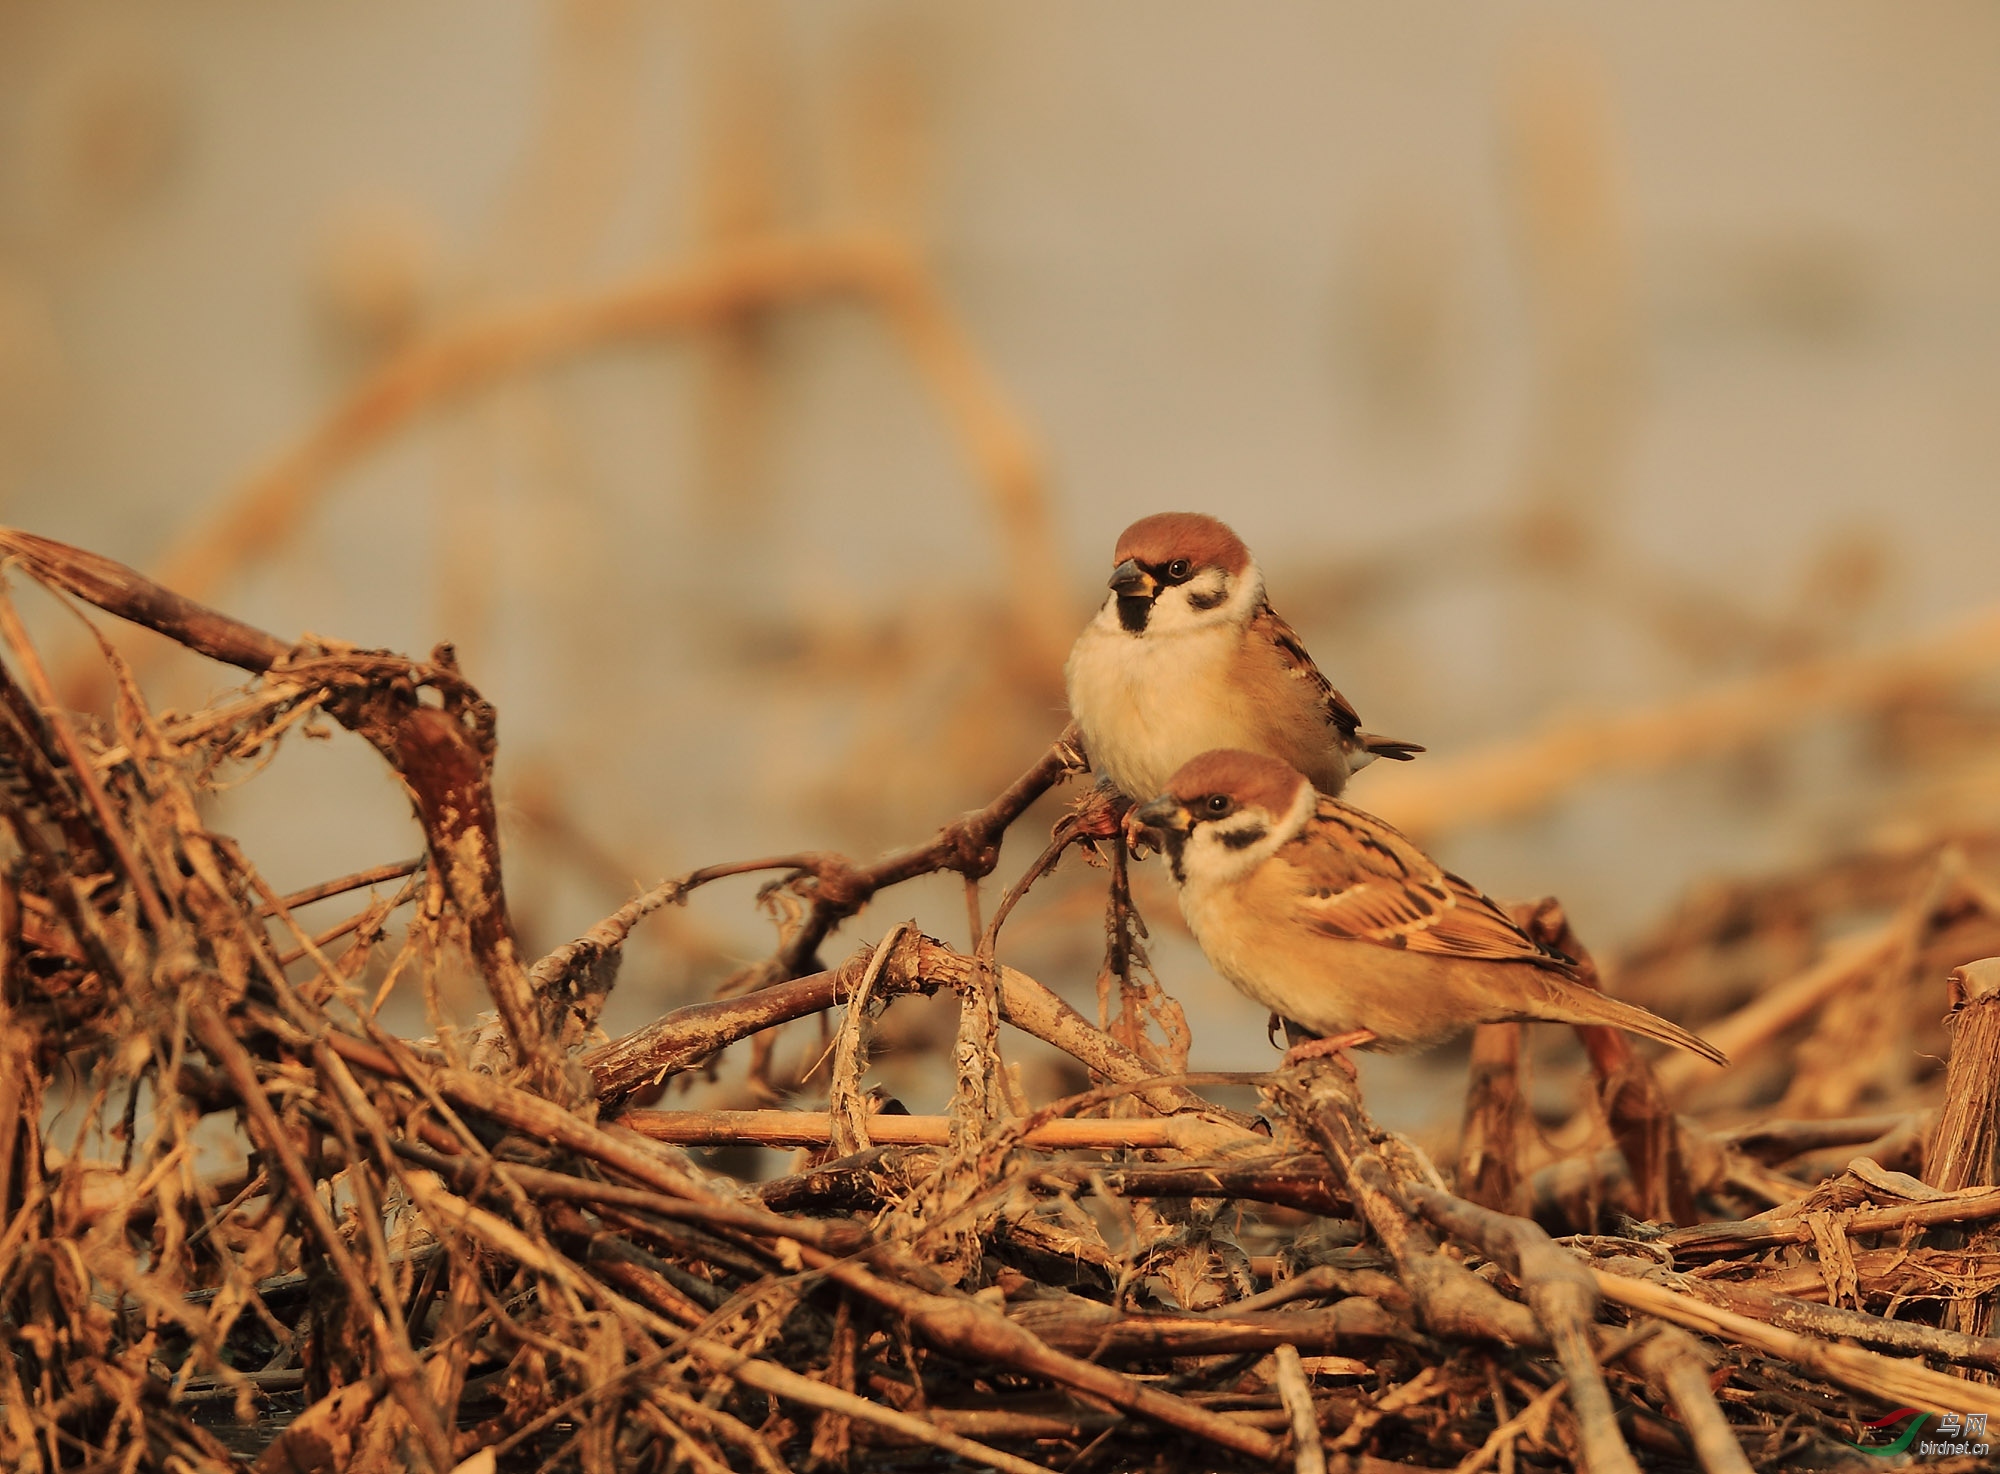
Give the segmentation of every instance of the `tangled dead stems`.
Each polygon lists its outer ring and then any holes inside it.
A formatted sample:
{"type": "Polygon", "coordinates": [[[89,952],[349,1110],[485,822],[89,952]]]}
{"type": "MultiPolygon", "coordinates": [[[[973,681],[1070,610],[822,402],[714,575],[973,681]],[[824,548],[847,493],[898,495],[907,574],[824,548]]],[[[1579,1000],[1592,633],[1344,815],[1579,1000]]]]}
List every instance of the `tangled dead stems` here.
{"type": "MultiPolygon", "coordinates": [[[[1859,1424],[1898,1404],[2000,1414],[1986,1382],[2000,1349],[1981,1323],[2000,1288],[2000,1189],[1990,1185],[1990,966],[1962,975],[1945,1104],[1715,1131],[1669,1110],[1663,1076],[1613,1041],[1589,1039],[1600,1125],[1563,1148],[1503,1120],[1522,1091],[1518,1047],[1490,1050],[1493,1172],[1449,1184],[1417,1151],[1371,1121],[1350,1078],[1326,1066],[1265,1078],[1259,1119],[1223,1110],[1199,1093],[1222,1078],[1163,1070],[1116,1029],[1096,1026],[998,955],[1002,930],[1039,877],[1102,827],[1087,798],[1010,886],[965,953],[902,926],[830,968],[817,965],[825,939],[884,889],[921,874],[991,875],[1008,826],[1081,763],[1072,741],[1058,742],[991,804],[873,866],[812,854],[702,868],[634,899],[530,967],[515,958],[491,815],[495,716],[442,650],[423,663],[320,641],[295,648],[62,544],[0,531],[0,549],[47,584],[256,674],[253,689],[208,711],[161,721],[108,653],[119,700],[105,725],[62,710],[12,605],[0,600],[0,755],[12,856],[0,894],[0,1322],[0,1451],[26,1467],[229,1467],[237,1410],[276,1425],[256,1468],[498,1466],[784,1469],[898,1456],[1024,1472],[1118,1448],[1128,1467],[1547,1466],[1619,1470],[1671,1456],[1722,1474],[1795,1456],[1836,1458],[1859,1424]],[[200,811],[204,786],[320,712],[371,742],[408,789],[426,854],[278,894],[200,811]],[[778,951],[744,987],[579,1054],[632,931],[647,914],[723,877],[772,870],[800,908],[778,951]],[[989,1071],[999,1022],[1071,1055],[1101,1083],[1047,1107],[996,1098],[949,1118],[871,1115],[863,1081],[872,1008],[942,987],[991,1003],[968,1054],[989,1071]],[[400,882],[396,898],[422,898],[395,966],[431,977],[454,934],[500,1005],[499,1043],[413,1044],[382,1029],[354,988],[392,898],[314,936],[296,913],[335,897],[400,882]],[[645,1089],[793,1019],[848,1005],[827,1113],[635,1110],[645,1089]],[[808,1142],[819,1151],[756,1187],[710,1173],[675,1146],[808,1142]],[[209,1172],[197,1134],[233,1129],[245,1159],[209,1172]],[[1581,1174],[1573,1190],[1543,1191],[1548,1172],[1581,1174]],[[1118,1101],[1138,1114],[1084,1119],[1118,1101]]],[[[1920,987],[1931,948],[1988,935],[1991,887],[1960,860],[1938,863],[1888,928],[1732,1025],[1767,1062],[1807,990],[1920,987]]],[[[1523,910],[1523,923],[1582,959],[1557,907],[1523,910]]]]}

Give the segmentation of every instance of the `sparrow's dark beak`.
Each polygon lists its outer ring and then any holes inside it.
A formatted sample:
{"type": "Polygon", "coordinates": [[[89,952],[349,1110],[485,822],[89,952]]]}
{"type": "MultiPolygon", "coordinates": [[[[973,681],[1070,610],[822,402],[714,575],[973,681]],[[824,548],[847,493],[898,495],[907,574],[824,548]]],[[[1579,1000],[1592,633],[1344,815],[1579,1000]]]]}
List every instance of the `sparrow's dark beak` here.
{"type": "Polygon", "coordinates": [[[1181,800],[1170,795],[1162,795],[1131,811],[1128,822],[1131,826],[1160,833],[1185,832],[1191,828],[1190,814],[1181,800]]]}
{"type": "Polygon", "coordinates": [[[1157,581],[1133,559],[1127,558],[1115,568],[1107,586],[1121,598],[1152,598],[1157,590],[1157,581]]]}

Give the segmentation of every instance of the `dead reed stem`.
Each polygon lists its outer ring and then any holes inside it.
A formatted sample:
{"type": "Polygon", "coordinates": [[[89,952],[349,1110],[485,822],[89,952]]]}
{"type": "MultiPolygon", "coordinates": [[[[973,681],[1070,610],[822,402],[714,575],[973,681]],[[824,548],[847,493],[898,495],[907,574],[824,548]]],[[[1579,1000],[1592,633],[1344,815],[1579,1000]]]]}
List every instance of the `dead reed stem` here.
{"type": "Polygon", "coordinates": [[[1458,758],[1435,755],[1388,777],[1372,800],[1385,818],[1414,834],[1424,835],[1533,813],[1585,783],[1611,775],[1655,772],[1743,748],[1826,716],[1885,709],[1917,693],[1948,688],[2000,666],[2000,611],[1987,610],[1943,629],[1875,650],[1818,656],[1646,707],[1604,717],[1566,717],[1534,734],[1458,758]]]}
{"type": "MultiPolygon", "coordinates": [[[[1943,1102],[1926,1157],[1926,1181],[1943,1192],[1993,1185],[1996,1180],[1996,1153],[2000,1153],[2000,958],[1987,958],[1961,965],[1950,973],[1947,1024],[1953,1036],[1943,1102]]],[[[1990,1289],[1983,1294],[1955,1295],[1948,1309],[1948,1325],[1983,1338],[1995,1322],[1995,1296],[1990,1289]]],[[[2000,1371],[2000,1366],[1988,1365],[1988,1372],[2000,1371]]]]}

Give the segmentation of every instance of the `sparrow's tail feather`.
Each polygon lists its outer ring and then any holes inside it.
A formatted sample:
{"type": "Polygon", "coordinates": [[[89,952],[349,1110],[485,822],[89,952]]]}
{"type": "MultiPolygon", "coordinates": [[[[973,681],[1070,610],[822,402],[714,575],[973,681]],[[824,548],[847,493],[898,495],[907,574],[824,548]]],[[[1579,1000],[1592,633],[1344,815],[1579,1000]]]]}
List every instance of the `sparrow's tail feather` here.
{"type": "Polygon", "coordinates": [[[1354,739],[1355,744],[1371,758],[1381,757],[1397,761],[1407,761],[1426,750],[1422,745],[1363,732],[1356,732],[1354,739]]]}
{"type": "Polygon", "coordinates": [[[1537,1017],[1560,1023],[1610,1025],[1684,1049],[1722,1066],[1728,1063],[1727,1055],[1701,1037],[1641,1007],[1611,997],[1581,984],[1553,985],[1543,1008],[1537,1010],[1537,1017]]]}

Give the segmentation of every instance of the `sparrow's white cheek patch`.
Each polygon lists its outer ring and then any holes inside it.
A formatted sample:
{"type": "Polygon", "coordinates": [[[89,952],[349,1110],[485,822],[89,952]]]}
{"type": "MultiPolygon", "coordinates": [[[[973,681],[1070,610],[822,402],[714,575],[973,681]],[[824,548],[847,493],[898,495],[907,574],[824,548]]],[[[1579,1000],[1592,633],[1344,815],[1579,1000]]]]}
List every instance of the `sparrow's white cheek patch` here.
{"type": "Polygon", "coordinates": [[[1231,593],[1228,576],[1219,570],[1208,570],[1190,583],[1187,589],[1187,600],[1192,609],[1205,612],[1216,608],[1227,602],[1231,593]]]}

